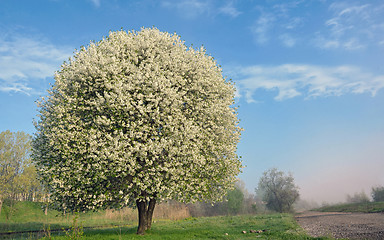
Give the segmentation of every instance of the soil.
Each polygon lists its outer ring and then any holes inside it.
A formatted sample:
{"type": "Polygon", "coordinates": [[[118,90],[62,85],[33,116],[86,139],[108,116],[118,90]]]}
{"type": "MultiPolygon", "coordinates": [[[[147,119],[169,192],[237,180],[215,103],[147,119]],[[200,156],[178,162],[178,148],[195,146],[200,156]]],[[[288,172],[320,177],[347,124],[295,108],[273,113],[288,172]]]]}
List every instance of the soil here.
{"type": "Polygon", "coordinates": [[[317,237],[326,236],[333,237],[337,239],[343,238],[346,239],[365,239],[384,240],[384,213],[350,213],[328,212],[305,212],[296,215],[296,219],[299,224],[310,236],[317,237]]]}

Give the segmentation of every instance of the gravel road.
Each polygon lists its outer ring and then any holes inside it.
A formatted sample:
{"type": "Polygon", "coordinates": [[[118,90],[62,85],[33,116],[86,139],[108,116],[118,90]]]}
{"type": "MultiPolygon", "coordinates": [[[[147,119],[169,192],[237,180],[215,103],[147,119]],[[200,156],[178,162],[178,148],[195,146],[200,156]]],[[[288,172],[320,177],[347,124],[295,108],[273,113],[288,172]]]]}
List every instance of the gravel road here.
{"type": "Polygon", "coordinates": [[[354,239],[365,239],[384,240],[384,213],[348,213],[326,212],[305,212],[296,215],[296,219],[301,227],[305,229],[309,235],[314,237],[327,236],[331,236],[337,239],[341,238],[354,239]]]}

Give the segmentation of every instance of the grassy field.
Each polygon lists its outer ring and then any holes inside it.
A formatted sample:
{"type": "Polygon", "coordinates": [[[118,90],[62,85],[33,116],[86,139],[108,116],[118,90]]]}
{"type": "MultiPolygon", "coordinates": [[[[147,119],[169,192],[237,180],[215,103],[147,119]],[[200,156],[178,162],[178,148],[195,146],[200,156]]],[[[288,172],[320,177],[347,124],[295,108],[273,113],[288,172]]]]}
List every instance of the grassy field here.
{"type": "MultiPolygon", "coordinates": [[[[45,216],[44,212],[44,208],[43,204],[35,202],[18,202],[11,208],[4,205],[0,217],[0,232],[9,232],[26,231],[40,229],[49,224],[52,229],[59,229],[68,227],[72,224],[74,215],[70,214],[63,215],[59,212],[54,210],[49,210],[45,216]]],[[[80,214],[80,218],[83,223],[84,227],[105,226],[111,226],[118,225],[122,223],[127,223],[126,218],[121,215],[111,213],[107,211],[101,211],[99,212],[92,212],[80,214]]]]}
{"type": "MultiPolygon", "coordinates": [[[[52,233],[63,233],[63,229],[69,229],[73,223],[74,215],[70,214],[66,214],[65,216],[59,212],[54,210],[49,210],[45,216],[44,211],[44,207],[42,203],[32,202],[17,202],[11,207],[4,204],[0,216],[0,239],[17,239],[15,234],[5,235],[8,233],[25,232],[19,236],[18,239],[26,239],[26,236],[39,235],[38,233],[33,233],[36,231],[41,231],[49,227],[52,233]]],[[[133,225],[135,221],[131,215],[134,211],[124,214],[118,214],[121,212],[105,211],[98,212],[93,212],[81,214],[79,216],[79,222],[81,222],[84,229],[99,227],[105,228],[129,224],[133,225]]]]}
{"type": "MultiPolygon", "coordinates": [[[[103,211],[96,213],[92,213],[80,214],[77,220],[83,227],[84,234],[82,239],[172,239],[278,239],[331,239],[329,238],[310,238],[298,225],[291,214],[273,214],[234,216],[227,216],[194,218],[190,217],[182,220],[157,220],[153,223],[152,230],[148,231],[146,235],[142,236],[135,235],[137,224],[136,222],[124,219],[124,215],[116,215],[108,218],[108,212],[103,211]],[[259,233],[250,233],[250,230],[265,230],[259,233]],[[246,234],[241,232],[246,230],[246,234]]],[[[41,204],[28,202],[20,202],[15,205],[12,214],[6,219],[4,211],[9,211],[9,209],[3,209],[0,218],[0,239],[35,239],[42,238],[49,239],[47,236],[51,233],[51,239],[72,239],[65,234],[62,228],[70,228],[73,223],[74,215],[69,215],[63,216],[54,211],[49,211],[47,216],[41,208],[41,204]],[[40,231],[46,229],[45,233],[25,232],[21,234],[4,235],[4,233],[26,231],[40,231]]],[[[73,234],[74,230],[69,230],[69,235],[73,234]]]]}
{"type": "Polygon", "coordinates": [[[373,213],[384,212],[384,202],[368,202],[366,203],[360,203],[342,204],[320,207],[322,208],[315,209],[315,211],[328,212],[356,212],[369,213],[373,213]]]}

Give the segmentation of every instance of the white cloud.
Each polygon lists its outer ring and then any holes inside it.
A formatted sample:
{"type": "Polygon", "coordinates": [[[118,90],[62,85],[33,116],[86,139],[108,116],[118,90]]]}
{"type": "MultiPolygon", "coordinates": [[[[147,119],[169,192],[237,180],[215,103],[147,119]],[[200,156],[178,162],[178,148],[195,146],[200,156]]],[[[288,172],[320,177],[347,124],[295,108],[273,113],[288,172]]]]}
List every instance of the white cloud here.
{"type": "Polygon", "coordinates": [[[34,38],[18,36],[15,34],[11,37],[4,37],[0,38],[0,92],[22,92],[26,94],[33,94],[38,92],[37,88],[40,81],[53,76],[55,71],[58,70],[61,63],[71,55],[72,51],[66,48],[57,47],[50,43],[44,40],[34,38]]]}
{"type": "Polygon", "coordinates": [[[229,15],[231,17],[235,18],[241,14],[241,12],[236,9],[233,5],[233,2],[228,2],[230,3],[226,3],[228,4],[224,6],[219,9],[219,12],[224,13],[222,14],[229,15]]]}
{"type": "Polygon", "coordinates": [[[254,66],[237,68],[238,75],[233,79],[238,79],[236,82],[239,87],[239,91],[238,95],[241,96],[245,93],[246,102],[250,103],[259,100],[254,94],[257,90],[278,91],[274,99],[278,101],[281,101],[299,96],[306,98],[311,98],[329,96],[339,96],[352,93],[357,94],[369,93],[374,97],[379,90],[384,88],[384,75],[377,75],[365,72],[357,67],[351,66],[345,66],[331,67],[311,65],[287,64],[275,66],[254,66]]]}

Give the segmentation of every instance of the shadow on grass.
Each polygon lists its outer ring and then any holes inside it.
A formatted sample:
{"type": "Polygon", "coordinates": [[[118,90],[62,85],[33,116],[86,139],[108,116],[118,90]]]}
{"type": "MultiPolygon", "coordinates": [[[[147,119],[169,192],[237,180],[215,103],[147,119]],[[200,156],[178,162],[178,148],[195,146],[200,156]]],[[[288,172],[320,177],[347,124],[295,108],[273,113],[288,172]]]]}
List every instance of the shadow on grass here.
{"type": "MultiPolygon", "coordinates": [[[[31,232],[36,232],[44,230],[44,228],[48,227],[49,226],[41,222],[28,222],[26,223],[0,223],[0,236],[3,235],[14,233],[31,232]]],[[[52,224],[51,224],[49,225],[52,231],[53,229],[57,230],[68,227],[68,225],[52,224]]]]}
{"type": "Polygon", "coordinates": [[[44,237],[48,230],[49,226],[49,232],[58,234],[63,231],[63,228],[68,228],[68,225],[53,224],[47,225],[43,223],[39,222],[29,222],[27,223],[0,223],[0,239],[38,239],[44,237]]]}

